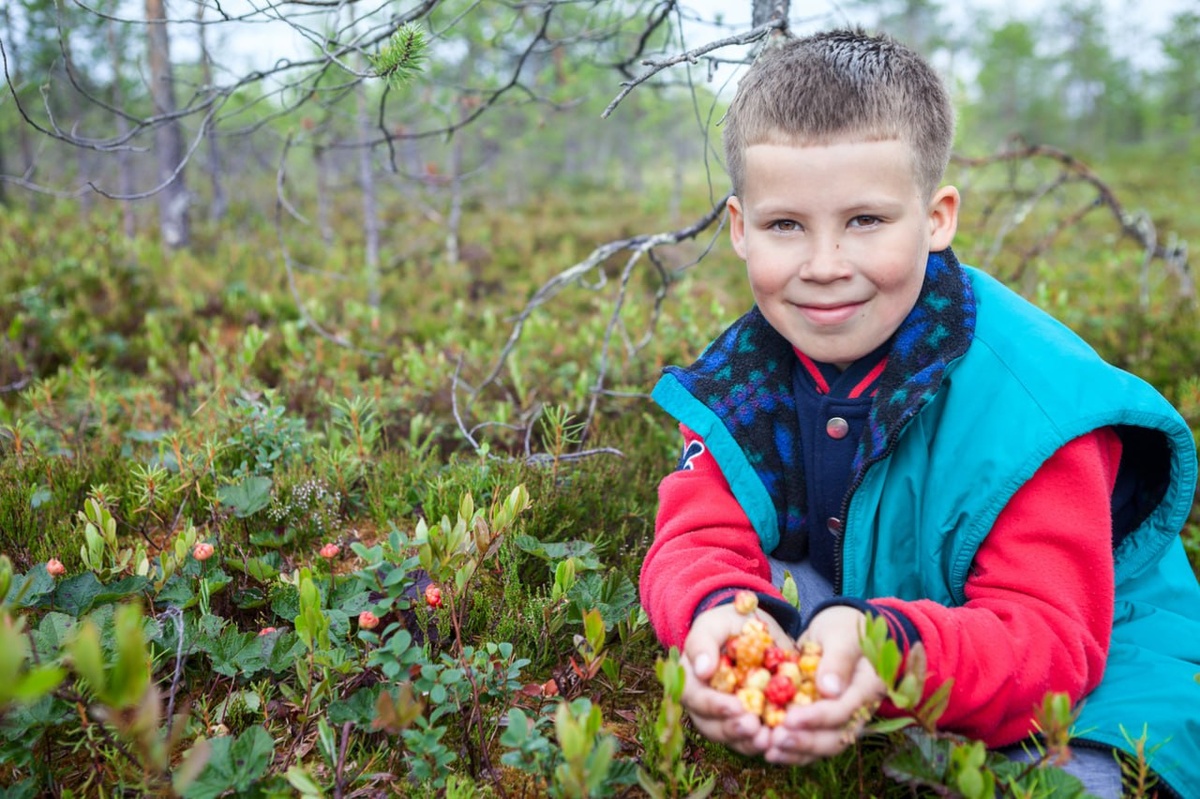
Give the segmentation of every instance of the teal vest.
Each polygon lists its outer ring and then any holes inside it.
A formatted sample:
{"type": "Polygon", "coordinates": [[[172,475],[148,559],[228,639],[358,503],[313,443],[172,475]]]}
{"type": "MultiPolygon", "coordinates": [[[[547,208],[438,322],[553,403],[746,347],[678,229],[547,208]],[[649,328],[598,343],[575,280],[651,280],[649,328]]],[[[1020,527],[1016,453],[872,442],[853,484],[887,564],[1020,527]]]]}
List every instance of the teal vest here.
{"type": "MultiPolygon", "coordinates": [[[[1005,505],[1051,454],[1074,438],[1103,426],[1113,426],[1123,438],[1125,456],[1143,465],[1144,518],[1116,546],[1116,612],[1110,653],[1103,682],[1086,700],[1076,728],[1077,738],[1131,751],[1129,740],[1147,731],[1149,746],[1162,743],[1150,762],[1162,779],[1180,795],[1200,797],[1200,626],[1200,586],[1186,558],[1179,535],[1191,507],[1197,480],[1195,443],[1185,422],[1163,397],[1143,381],[1108,364],[1071,331],[983,273],[967,268],[977,308],[974,336],[963,355],[950,363],[937,389],[892,439],[884,457],[867,465],[852,493],[845,521],[841,590],[846,596],[930,599],[951,607],[965,603],[964,587],[975,553],[1005,505]]],[[[663,404],[693,430],[712,427],[713,419],[696,404],[672,402],[663,404]]],[[[765,543],[778,539],[778,531],[756,527],[765,543]]],[[[744,458],[733,457],[730,467],[745,477],[744,458]]],[[[661,385],[655,397],[669,398],[673,391],[661,385]]],[[[773,516],[746,508],[751,519],[773,516]]],[[[712,448],[723,469],[722,451],[712,448]]]]}

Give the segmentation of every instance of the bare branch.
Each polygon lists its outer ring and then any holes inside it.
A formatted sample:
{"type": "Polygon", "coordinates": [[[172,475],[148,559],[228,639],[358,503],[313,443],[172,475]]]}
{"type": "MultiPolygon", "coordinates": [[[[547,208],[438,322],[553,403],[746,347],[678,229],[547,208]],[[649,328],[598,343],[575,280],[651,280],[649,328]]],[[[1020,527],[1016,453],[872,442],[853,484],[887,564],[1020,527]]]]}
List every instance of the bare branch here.
{"type": "Polygon", "coordinates": [[[526,321],[533,313],[567,286],[591,273],[611,256],[624,250],[631,250],[637,258],[657,247],[677,243],[694,238],[714,223],[722,215],[728,195],[726,195],[702,217],[691,225],[678,230],[648,235],[642,235],[609,242],[597,248],[582,261],[562,271],[543,284],[528,301],[514,321],[510,335],[501,350],[492,369],[473,393],[473,397],[496,380],[520,338],[526,321]]]}
{"type": "Polygon", "coordinates": [[[699,62],[699,57],[714,50],[736,45],[750,44],[762,39],[775,30],[783,29],[787,25],[787,20],[772,20],[749,31],[717,40],[669,58],[660,60],[646,59],[642,63],[650,68],[639,76],[622,84],[622,89],[601,114],[601,118],[607,118],[622,100],[631,93],[634,89],[665,69],[684,62],[695,64],[699,62]]]}
{"type": "Polygon", "coordinates": [[[1090,212],[1098,208],[1107,208],[1119,227],[1122,234],[1138,242],[1146,254],[1146,264],[1151,259],[1161,259],[1180,281],[1180,296],[1194,303],[1196,299],[1195,285],[1188,260],[1186,244],[1177,242],[1170,247],[1161,243],[1152,224],[1144,214],[1130,213],[1122,204],[1111,187],[1086,165],[1074,156],[1058,148],[1047,145],[1029,145],[1008,149],[989,156],[974,158],[955,155],[953,161],[963,166],[976,168],[999,163],[1016,163],[1038,158],[1047,158],[1061,165],[1064,174],[1033,195],[1034,202],[1054,189],[1069,182],[1081,182],[1091,187],[1097,193],[1092,201],[1071,214],[1058,220],[1048,233],[1022,254],[1021,271],[1031,261],[1046,251],[1063,232],[1077,224],[1090,212]]]}

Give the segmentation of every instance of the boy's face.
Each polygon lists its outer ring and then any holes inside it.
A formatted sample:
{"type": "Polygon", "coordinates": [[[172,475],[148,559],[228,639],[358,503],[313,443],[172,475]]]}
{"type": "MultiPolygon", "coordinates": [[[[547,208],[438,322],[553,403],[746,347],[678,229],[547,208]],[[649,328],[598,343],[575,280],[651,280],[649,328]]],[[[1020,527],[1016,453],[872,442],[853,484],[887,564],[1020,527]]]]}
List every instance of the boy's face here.
{"type": "Polygon", "coordinates": [[[956,228],[959,197],[954,187],[943,187],[928,199],[916,181],[911,148],[904,141],[843,141],[824,146],[756,144],[746,148],[742,194],[729,200],[732,247],[745,262],[756,303],[770,324],[794,346],[815,360],[846,366],[884,343],[913,309],[922,286],[928,253],[949,247],[956,228]]]}

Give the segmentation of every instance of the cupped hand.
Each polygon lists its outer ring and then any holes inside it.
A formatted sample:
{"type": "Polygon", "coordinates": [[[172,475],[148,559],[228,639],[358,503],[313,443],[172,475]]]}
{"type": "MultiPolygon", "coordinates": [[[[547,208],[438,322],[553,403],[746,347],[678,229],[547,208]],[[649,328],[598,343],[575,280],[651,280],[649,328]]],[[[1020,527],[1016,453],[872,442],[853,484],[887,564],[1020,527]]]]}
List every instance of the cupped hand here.
{"type": "Polygon", "coordinates": [[[770,731],[768,744],[763,755],[770,762],[803,766],[819,759],[837,755],[854,742],[885,695],[885,686],[863,654],[859,643],[865,617],[861,611],[848,606],[830,606],[816,615],[800,639],[820,642],[823,651],[816,677],[819,700],[810,705],[790,707],[782,724],[770,731]]]}
{"type": "MultiPolygon", "coordinates": [[[[727,604],[703,612],[696,617],[685,643],[681,661],[685,669],[686,679],[681,701],[698,731],[708,739],[725,744],[733,750],[746,755],[758,755],[766,752],[770,744],[772,730],[764,725],[758,716],[745,710],[737,696],[712,689],[709,682],[719,662],[720,648],[730,636],[740,633],[747,617],[727,604]]],[[[755,614],[766,624],[774,640],[781,646],[790,647],[795,645],[770,615],[760,611],[755,614]]]]}

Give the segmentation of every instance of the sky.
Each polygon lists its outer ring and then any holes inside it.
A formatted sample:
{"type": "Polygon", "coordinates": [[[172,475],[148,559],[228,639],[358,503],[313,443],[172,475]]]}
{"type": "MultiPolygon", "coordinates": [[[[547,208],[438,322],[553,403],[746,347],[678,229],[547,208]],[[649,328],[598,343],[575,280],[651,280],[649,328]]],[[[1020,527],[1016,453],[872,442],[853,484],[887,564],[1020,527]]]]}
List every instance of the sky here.
{"type": "MultiPolygon", "coordinates": [[[[1140,66],[1153,67],[1159,55],[1153,38],[1164,31],[1173,15],[1188,8],[1197,9],[1198,0],[1101,0],[1111,16],[1113,29],[1121,31],[1121,35],[1114,38],[1114,49],[1140,66]]],[[[236,73],[244,68],[265,68],[282,58],[303,57],[307,43],[284,23],[269,22],[261,24],[222,25],[211,29],[218,41],[210,41],[210,47],[222,53],[222,61],[236,73]]],[[[953,0],[943,3],[944,16],[952,30],[967,30],[979,13],[1000,20],[1010,17],[1037,21],[1048,4],[1040,0],[953,0]]],[[[835,0],[792,0],[792,29],[801,34],[847,21],[870,23],[872,18],[848,10],[854,3],[835,0]]],[[[748,26],[751,0],[682,0],[681,5],[695,12],[697,17],[710,19],[719,14],[729,23],[748,26]]],[[[691,23],[684,29],[688,46],[693,47],[729,33],[698,23],[691,23]]],[[[187,28],[178,28],[172,42],[173,56],[184,60],[196,57],[193,37],[187,28]]],[[[225,0],[221,6],[227,13],[236,14],[250,6],[252,0],[225,0]]],[[[414,1],[395,4],[401,9],[414,1]]]]}

